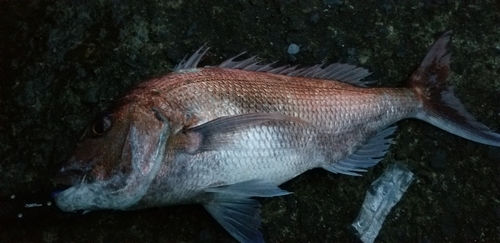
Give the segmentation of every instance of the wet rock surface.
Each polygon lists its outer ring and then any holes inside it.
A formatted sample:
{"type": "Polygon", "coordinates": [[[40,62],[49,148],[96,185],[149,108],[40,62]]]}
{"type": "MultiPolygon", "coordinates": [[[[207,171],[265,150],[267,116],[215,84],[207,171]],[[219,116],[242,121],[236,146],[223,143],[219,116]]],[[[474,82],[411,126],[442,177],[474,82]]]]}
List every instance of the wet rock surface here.
{"type": "MultiPolygon", "coordinates": [[[[21,219],[16,212],[26,210],[12,202],[50,199],[52,177],[60,164],[68,155],[85,126],[130,87],[147,79],[170,72],[176,63],[205,43],[212,47],[201,65],[214,65],[227,58],[244,51],[271,61],[278,60],[282,64],[311,64],[340,61],[362,66],[373,71],[371,79],[378,80],[377,86],[396,86],[402,83],[418,64],[439,32],[454,29],[451,84],[456,85],[456,93],[470,112],[494,130],[500,131],[500,9],[495,1],[297,1],[160,1],[141,1],[0,1],[0,242],[235,242],[200,206],[178,206],[127,212],[96,212],[80,215],[62,213],[52,206],[28,211],[21,219]],[[300,51],[291,58],[287,52],[290,42],[300,46],[300,51]],[[6,201],[13,194],[19,195],[16,201],[6,201]]],[[[366,191],[388,164],[398,161],[407,165],[417,178],[387,218],[377,241],[390,242],[415,242],[500,241],[500,169],[498,149],[469,142],[418,121],[400,121],[393,145],[385,159],[361,177],[334,175],[321,170],[312,170],[284,184],[281,188],[295,192],[290,196],[263,200],[263,232],[267,242],[357,242],[356,237],[347,228],[358,214],[366,191]]]]}

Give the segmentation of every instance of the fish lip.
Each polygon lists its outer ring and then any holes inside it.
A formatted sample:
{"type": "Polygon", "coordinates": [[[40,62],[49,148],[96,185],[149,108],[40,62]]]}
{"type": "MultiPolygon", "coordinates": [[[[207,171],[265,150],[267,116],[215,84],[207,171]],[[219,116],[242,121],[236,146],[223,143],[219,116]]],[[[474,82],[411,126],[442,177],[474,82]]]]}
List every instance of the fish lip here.
{"type": "Polygon", "coordinates": [[[52,181],[54,185],[54,188],[52,192],[52,197],[57,200],[56,201],[57,203],[58,198],[62,198],[60,197],[68,194],[71,190],[74,190],[77,185],[82,183],[81,182],[81,178],[83,178],[83,172],[82,172],[78,170],[66,170],[57,174],[53,180],[52,181]]]}
{"type": "Polygon", "coordinates": [[[81,213],[83,214],[89,212],[93,210],[92,205],[88,205],[88,200],[92,200],[92,196],[88,194],[89,191],[93,191],[95,185],[89,184],[80,184],[71,186],[64,190],[56,192],[55,195],[53,195],[55,203],[59,209],[65,212],[77,213],[81,213]],[[81,194],[82,190],[87,193],[81,194]]]}
{"type": "Polygon", "coordinates": [[[77,161],[73,158],[69,160],[70,166],[66,166],[60,169],[59,173],[56,174],[52,181],[56,186],[67,187],[76,185],[81,184],[88,181],[91,178],[88,178],[88,174],[92,168],[95,162],[92,158],[84,162],[77,161]],[[80,166],[80,164],[87,164],[87,166],[80,166]]]}
{"type": "Polygon", "coordinates": [[[57,185],[55,186],[60,186],[64,187],[64,186],[68,187],[82,183],[84,178],[87,173],[87,171],[80,169],[74,168],[76,169],[65,169],[58,173],[53,180],[53,182],[57,185]]]}
{"type": "Polygon", "coordinates": [[[68,202],[67,198],[71,196],[77,189],[77,186],[70,186],[64,190],[56,192],[53,193],[54,201],[59,208],[60,209],[65,212],[76,212],[80,209],[76,207],[75,208],[73,204],[68,202]]]}

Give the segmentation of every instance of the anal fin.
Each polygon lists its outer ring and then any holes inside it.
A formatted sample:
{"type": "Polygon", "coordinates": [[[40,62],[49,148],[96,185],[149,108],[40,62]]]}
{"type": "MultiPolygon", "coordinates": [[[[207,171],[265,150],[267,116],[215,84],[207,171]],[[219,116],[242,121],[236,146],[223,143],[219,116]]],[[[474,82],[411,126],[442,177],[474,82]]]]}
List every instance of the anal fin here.
{"type": "Polygon", "coordinates": [[[321,167],[327,170],[334,173],[339,173],[356,176],[360,176],[359,172],[365,172],[367,168],[371,167],[378,163],[386,153],[390,145],[392,138],[387,138],[396,130],[397,126],[390,126],[380,131],[374,136],[367,141],[366,143],[353,153],[341,160],[332,164],[327,164],[321,167]]]}

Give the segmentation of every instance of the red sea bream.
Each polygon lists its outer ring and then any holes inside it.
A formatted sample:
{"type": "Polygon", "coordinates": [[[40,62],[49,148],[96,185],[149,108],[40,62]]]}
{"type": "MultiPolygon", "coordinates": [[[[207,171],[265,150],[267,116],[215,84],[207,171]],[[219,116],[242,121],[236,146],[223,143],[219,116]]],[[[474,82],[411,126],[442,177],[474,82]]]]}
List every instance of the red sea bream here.
{"type": "Polygon", "coordinates": [[[445,32],[432,46],[420,65],[403,88],[369,88],[363,79],[370,74],[367,70],[346,64],[317,65],[303,68],[289,67],[274,67],[270,64],[261,64],[253,57],[242,61],[228,60],[216,67],[198,68],[197,64],[208,48],[202,47],[191,57],[177,66],[174,72],[145,82],[135,87],[86,129],[71,158],[62,168],[56,181],[71,187],[55,195],[56,204],[64,211],[111,209],[128,210],[178,204],[202,204],[219,223],[239,242],[264,242],[260,230],[260,203],[252,197],[269,197],[286,195],[290,192],[279,189],[279,185],[312,168],[322,168],[334,173],[357,175],[381,160],[390,145],[391,135],[396,129],[394,123],[405,118],[416,118],[469,140],[492,146],[500,146],[500,136],[473,118],[445,84],[449,74],[450,54],[448,47],[452,32],[445,32]]]}

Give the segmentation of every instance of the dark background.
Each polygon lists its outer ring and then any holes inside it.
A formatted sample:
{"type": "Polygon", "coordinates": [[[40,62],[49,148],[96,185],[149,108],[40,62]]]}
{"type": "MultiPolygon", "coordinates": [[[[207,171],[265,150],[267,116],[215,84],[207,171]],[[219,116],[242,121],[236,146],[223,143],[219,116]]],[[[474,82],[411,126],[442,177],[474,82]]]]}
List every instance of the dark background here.
{"type": "MultiPolygon", "coordinates": [[[[471,113],[494,130],[500,131],[500,4],[495,1],[348,1],[339,0],[235,1],[4,1],[0,2],[0,242],[235,242],[199,205],[170,207],[128,212],[94,212],[82,215],[62,214],[54,206],[23,209],[25,200],[45,202],[52,189],[51,179],[60,163],[67,157],[86,124],[134,84],[170,72],[176,63],[205,43],[212,47],[202,65],[214,65],[244,50],[270,61],[278,60],[282,64],[310,64],[341,61],[362,66],[371,70],[378,86],[396,86],[402,84],[418,64],[441,31],[454,30],[451,84],[456,86],[456,93],[471,113]],[[300,45],[300,52],[292,56],[287,54],[287,47],[292,43],[300,45]],[[23,218],[16,217],[22,211],[23,218]]],[[[295,193],[286,197],[263,200],[263,232],[267,242],[356,242],[357,238],[347,228],[357,216],[369,185],[381,174],[388,165],[397,161],[407,165],[416,175],[416,179],[385,221],[377,242],[500,242],[500,149],[470,142],[418,121],[408,120],[401,122],[392,147],[386,158],[362,177],[329,174],[321,169],[308,172],[281,186],[295,193]]]]}

